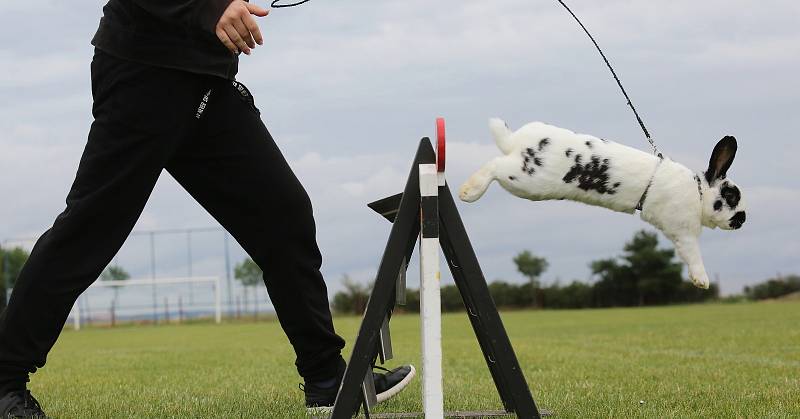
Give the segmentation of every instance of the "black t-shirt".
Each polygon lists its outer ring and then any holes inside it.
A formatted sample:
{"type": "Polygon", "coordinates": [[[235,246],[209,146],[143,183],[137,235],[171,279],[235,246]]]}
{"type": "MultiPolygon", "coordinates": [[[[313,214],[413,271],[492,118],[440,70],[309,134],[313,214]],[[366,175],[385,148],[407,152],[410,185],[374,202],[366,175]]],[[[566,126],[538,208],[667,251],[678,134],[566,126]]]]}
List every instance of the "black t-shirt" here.
{"type": "Polygon", "coordinates": [[[92,41],[92,45],[105,52],[120,58],[156,66],[165,67],[233,79],[238,71],[238,56],[227,49],[215,35],[214,30],[217,22],[226,8],[232,0],[110,0],[103,9],[104,14],[101,19],[99,27],[92,41]]]}

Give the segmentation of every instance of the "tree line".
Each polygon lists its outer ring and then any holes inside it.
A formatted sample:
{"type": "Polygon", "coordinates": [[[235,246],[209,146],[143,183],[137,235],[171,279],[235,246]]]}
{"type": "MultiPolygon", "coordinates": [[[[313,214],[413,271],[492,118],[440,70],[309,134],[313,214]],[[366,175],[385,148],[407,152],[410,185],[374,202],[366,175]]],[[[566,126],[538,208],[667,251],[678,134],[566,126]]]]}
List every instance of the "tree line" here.
{"type": "MultiPolygon", "coordinates": [[[[590,262],[592,283],[575,280],[567,283],[556,282],[546,286],[541,285],[540,277],[548,268],[548,262],[526,250],[515,256],[513,261],[518,271],[528,279],[525,283],[513,283],[500,280],[492,282],[487,286],[497,307],[506,309],[529,308],[557,309],[643,306],[701,302],[719,299],[719,286],[713,282],[708,290],[699,289],[683,278],[682,265],[676,258],[674,249],[659,247],[657,234],[640,230],[624,246],[622,256],[590,262]]],[[[336,312],[360,314],[365,310],[371,289],[370,284],[360,284],[345,276],[345,289],[334,296],[332,306],[336,312]]],[[[746,287],[741,298],[755,300],[778,297],[794,292],[800,292],[800,276],[789,276],[770,279],[763,283],[746,287]]],[[[457,285],[446,285],[441,288],[442,310],[446,312],[465,310],[457,285]]],[[[410,288],[407,292],[407,304],[400,308],[410,312],[419,312],[419,290],[410,288]]]]}
{"type": "Polygon", "coordinates": [[[744,295],[747,299],[754,300],[759,300],[779,298],[787,295],[800,293],[800,276],[796,275],[783,276],[779,275],[774,278],[771,278],[764,282],[751,286],[744,286],[744,295]]]}
{"type": "MultiPolygon", "coordinates": [[[[526,283],[514,283],[500,280],[489,283],[489,291],[497,306],[503,308],[582,308],[655,305],[698,302],[719,299],[718,284],[712,284],[709,290],[698,289],[682,277],[682,264],[675,259],[675,250],[658,247],[658,237],[655,233],[639,231],[625,244],[622,255],[616,258],[598,260],[590,263],[593,281],[589,283],[576,280],[563,284],[558,281],[546,286],[541,285],[540,277],[548,268],[548,262],[526,250],[515,256],[513,261],[518,271],[528,279],[526,283]]],[[[731,299],[761,300],[777,298],[794,293],[800,293],[800,275],[778,276],[757,284],[744,287],[743,293],[731,299]]],[[[4,309],[8,298],[7,291],[12,288],[29,255],[22,247],[0,248],[0,312],[4,309]]],[[[343,279],[344,290],[337,292],[330,302],[334,310],[341,313],[364,313],[372,285],[359,283],[346,276],[343,279]]],[[[254,289],[262,283],[261,269],[249,257],[234,267],[234,277],[241,282],[245,290],[254,289]]],[[[458,311],[464,309],[459,292],[455,285],[442,286],[442,311],[458,311]]],[[[121,266],[111,265],[101,274],[100,281],[121,281],[131,277],[121,266]]],[[[409,289],[407,293],[407,304],[403,309],[414,312],[419,310],[419,290],[409,289]]],[[[116,303],[118,288],[114,287],[114,298],[112,304],[116,303]]]]}

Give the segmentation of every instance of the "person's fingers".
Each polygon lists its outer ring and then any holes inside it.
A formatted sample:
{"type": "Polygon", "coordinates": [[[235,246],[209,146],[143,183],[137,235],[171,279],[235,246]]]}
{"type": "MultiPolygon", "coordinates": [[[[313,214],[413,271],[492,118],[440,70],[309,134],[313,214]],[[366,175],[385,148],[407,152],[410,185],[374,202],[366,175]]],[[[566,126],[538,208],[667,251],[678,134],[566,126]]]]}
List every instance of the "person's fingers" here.
{"type": "Polygon", "coordinates": [[[255,48],[256,45],[252,35],[251,35],[250,31],[242,20],[234,21],[234,26],[236,30],[248,46],[250,48],[255,48]]]}
{"type": "Polygon", "coordinates": [[[254,39],[259,45],[263,45],[263,38],[259,27],[255,21],[252,17],[248,15],[243,18],[244,23],[254,39]]]}
{"type": "Polygon", "coordinates": [[[238,49],[246,54],[250,55],[250,49],[242,38],[239,34],[235,27],[231,25],[225,25],[224,29],[231,41],[235,44],[238,49]]]}
{"type": "Polygon", "coordinates": [[[229,6],[217,24],[216,31],[217,36],[226,48],[235,53],[242,52],[246,54],[251,54],[251,49],[256,47],[257,44],[263,44],[263,36],[253,16],[263,17],[269,14],[269,10],[263,8],[256,5],[240,1],[233,1],[229,6]]]}
{"type": "Polygon", "coordinates": [[[246,3],[246,6],[249,12],[254,15],[261,17],[267,16],[269,14],[269,10],[263,8],[251,3],[246,3]]]}
{"type": "Polygon", "coordinates": [[[226,32],[220,28],[216,29],[216,34],[218,38],[223,44],[227,48],[233,53],[237,53],[239,52],[236,46],[230,39],[226,32]]]}

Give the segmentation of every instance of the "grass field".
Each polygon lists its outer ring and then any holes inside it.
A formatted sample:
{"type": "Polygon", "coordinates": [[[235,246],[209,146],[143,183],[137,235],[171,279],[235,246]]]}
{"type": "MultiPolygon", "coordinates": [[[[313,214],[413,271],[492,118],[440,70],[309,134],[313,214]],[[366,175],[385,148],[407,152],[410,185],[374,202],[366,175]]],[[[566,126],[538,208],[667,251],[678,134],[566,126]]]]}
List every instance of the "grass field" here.
{"type": "MultiPolygon", "coordinates": [[[[633,309],[504,312],[503,319],[539,407],[552,410],[559,417],[800,417],[800,301],[772,303],[721,304],[633,309]]],[[[50,415],[59,418],[88,417],[304,417],[303,394],[298,388],[292,350],[276,321],[253,324],[158,326],[65,331],[49,358],[47,367],[35,375],[30,386],[50,415]]],[[[500,408],[500,403],[465,314],[456,313],[443,318],[445,390],[445,408],[451,410],[500,408]]],[[[404,314],[392,320],[396,362],[419,364],[419,317],[404,314]]],[[[381,411],[421,411],[420,385],[418,380],[405,392],[381,406],[381,411]]],[[[347,316],[336,321],[337,331],[351,343],[361,319],[347,316]]]]}

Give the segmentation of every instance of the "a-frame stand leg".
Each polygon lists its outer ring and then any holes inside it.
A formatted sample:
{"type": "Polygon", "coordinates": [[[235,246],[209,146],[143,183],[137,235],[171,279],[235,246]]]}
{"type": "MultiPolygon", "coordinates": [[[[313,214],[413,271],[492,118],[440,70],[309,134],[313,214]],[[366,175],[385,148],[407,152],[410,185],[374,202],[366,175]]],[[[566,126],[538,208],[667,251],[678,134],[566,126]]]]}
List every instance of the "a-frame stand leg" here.
{"type": "Polygon", "coordinates": [[[434,164],[437,158],[429,140],[425,137],[420,143],[391,231],[378,271],[373,290],[366,309],[331,417],[333,419],[348,419],[356,414],[362,401],[361,385],[377,354],[381,328],[385,318],[394,306],[397,278],[404,262],[413,249],[420,231],[419,215],[420,207],[420,198],[418,165],[423,164],[434,164]]]}
{"type": "Polygon", "coordinates": [[[439,187],[440,243],[452,274],[467,309],[467,313],[496,386],[505,408],[509,412],[515,412],[519,418],[539,418],[540,414],[536,406],[494,302],[491,298],[487,284],[448,186],[439,187]]]}

